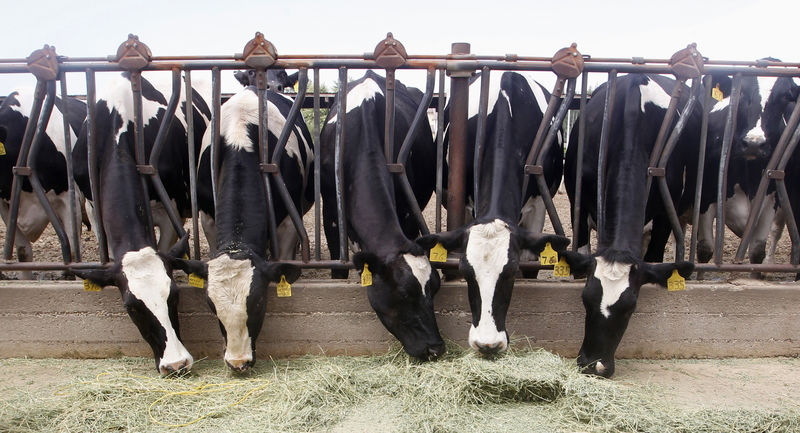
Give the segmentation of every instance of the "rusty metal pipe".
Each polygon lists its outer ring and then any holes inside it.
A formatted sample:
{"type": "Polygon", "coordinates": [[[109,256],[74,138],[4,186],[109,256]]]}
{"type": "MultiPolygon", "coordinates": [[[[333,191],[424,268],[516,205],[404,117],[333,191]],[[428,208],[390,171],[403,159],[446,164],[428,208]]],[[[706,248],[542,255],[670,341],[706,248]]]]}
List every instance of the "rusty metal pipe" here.
{"type": "Polygon", "coordinates": [[[727,169],[729,165],[731,148],[736,125],[736,118],[738,111],[739,100],[741,95],[741,75],[737,74],[733,79],[732,92],[730,98],[729,110],[723,137],[723,139],[718,177],[717,202],[717,213],[715,247],[715,264],[722,264],[722,250],[723,246],[725,225],[724,221],[724,206],[726,201],[727,187],[727,169]]]}
{"type": "Polygon", "coordinates": [[[341,262],[347,262],[349,258],[347,230],[347,224],[345,216],[344,193],[344,176],[343,163],[345,130],[344,125],[346,117],[347,93],[348,82],[347,81],[347,69],[343,67],[339,69],[338,94],[338,105],[337,110],[338,120],[336,124],[336,135],[334,157],[334,165],[336,174],[335,179],[335,185],[337,205],[337,210],[338,230],[340,245],[339,258],[341,262]]]}
{"type": "Polygon", "coordinates": [[[99,162],[97,159],[97,145],[96,98],[96,94],[95,71],[91,69],[86,69],[87,89],[87,114],[85,123],[87,131],[87,153],[90,187],[94,209],[96,233],[98,239],[100,258],[101,262],[105,264],[109,261],[108,247],[107,242],[102,215],[102,202],[99,190],[99,162]]]}
{"type": "Polygon", "coordinates": [[[321,174],[320,169],[321,165],[320,144],[320,85],[319,87],[320,77],[319,68],[314,68],[314,94],[313,98],[314,122],[313,141],[314,149],[314,170],[313,174],[314,190],[314,204],[315,224],[314,228],[315,238],[315,260],[321,260],[321,174]]]}
{"type": "Polygon", "coordinates": [[[198,157],[195,147],[194,124],[193,90],[192,86],[191,71],[186,70],[184,74],[185,88],[185,114],[187,133],[187,149],[189,157],[189,171],[190,189],[191,211],[192,218],[193,250],[192,257],[196,260],[200,260],[199,225],[199,215],[197,189],[197,169],[198,157]]]}
{"type": "MultiPolygon", "coordinates": [[[[386,75],[385,80],[386,84],[385,99],[384,152],[387,164],[394,164],[394,141],[395,119],[395,69],[386,69],[386,75]]],[[[393,196],[394,192],[391,187],[390,192],[393,196]]]]}
{"type": "Polygon", "coordinates": [[[699,224],[700,206],[702,195],[702,187],[704,174],[707,143],[708,125],[708,121],[712,103],[712,90],[711,86],[712,80],[712,75],[707,75],[704,79],[704,89],[705,95],[701,125],[698,160],[694,202],[693,208],[692,225],[693,228],[690,243],[689,261],[694,263],[696,260],[696,254],[698,239],[697,233],[699,224]]]}
{"type": "MultiPolygon", "coordinates": [[[[547,107],[538,128],[534,139],[532,143],[524,164],[526,168],[531,165],[536,161],[538,156],[541,151],[543,142],[550,122],[556,112],[556,107],[559,106],[566,79],[562,77],[559,77],[550,96],[547,107]]],[[[526,193],[529,183],[529,174],[524,171],[522,189],[520,200],[524,204],[526,193]]]]}
{"type": "MultiPolygon", "coordinates": [[[[572,251],[577,251],[578,247],[578,228],[581,223],[586,223],[588,226],[588,221],[580,221],[582,185],[583,156],[584,156],[586,121],[585,110],[587,101],[588,85],[588,72],[584,71],[582,74],[581,88],[580,109],[578,124],[578,140],[577,157],[575,177],[575,202],[573,214],[572,230],[573,232],[572,251]]],[[[590,237],[587,237],[587,245],[590,245],[590,237]]],[[[587,233],[590,228],[587,227],[587,233]]]]}
{"type": "MultiPolygon", "coordinates": [[[[451,70],[449,145],[447,208],[447,230],[453,230],[464,225],[465,219],[466,154],[466,149],[468,138],[468,112],[469,90],[469,77],[474,70],[451,70]]],[[[454,43],[452,47],[452,55],[469,55],[470,47],[468,43],[454,43]]]]}
{"type": "MultiPolygon", "coordinates": [[[[258,116],[259,120],[258,131],[258,137],[259,143],[258,150],[262,168],[271,163],[268,145],[269,129],[269,101],[267,87],[266,68],[258,68],[256,72],[258,105],[258,116]]],[[[274,259],[278,257],[279,249],[277,235],[277,227],[278,223],[274,205],[274,198],[268,172],[262,170],[262,178],[264,183],[267,206],[268,219],[267,224],[269,236],[269,246],[271,257],[274,259]]]]}
{"type": "Polygon", "coordinates": [[[81,262],[80,231],[82,222],[80,218],[81,212],[79,207],[77,198],[73,172],[72,153],[72,129],[69,123],[67,106],[67,100],[68,96],[67,89],[66,74],[62,71],[59,78],[62,104],[64,108],[62,111],[62,117],[64,133],[65,153],[65,159],[67,170],[68,198],[70,213],[70,222],[72,226],[72,230],[69,234],[72,257],[74,261],[81,262]]]}
{"type": "Polygon", "coordinates": [[[437,131],[436,140],[437,154],[436,177],[435,217],[436,221],[435,226],[435,230],[437,233],[441,232],[441,214],[442,200],[443,180],[444,158],[443,144],[444,140],[444,128],[445,92],[445,69],[439,70],[439,87],[437,113],[437,131]]]}
{"type": "Polygon", "coordinates": [[[798,228],[791,205],[785,183],[783,179],[776,179],[776,187],[778,198],[784,213],[785,219],[792,243],[790,258],[792,264],[797,266],[800,261],[800,235],[798,232],[798,228]]]}

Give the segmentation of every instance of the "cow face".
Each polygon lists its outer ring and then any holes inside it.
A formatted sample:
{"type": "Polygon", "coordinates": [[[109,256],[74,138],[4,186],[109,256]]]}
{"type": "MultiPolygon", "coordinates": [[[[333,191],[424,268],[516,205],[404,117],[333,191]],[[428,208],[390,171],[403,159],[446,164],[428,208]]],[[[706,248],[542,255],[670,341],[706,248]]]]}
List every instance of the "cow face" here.
{"type": "Polygon", "coordinates": [[[635,309],[640,288],[643,284],[654,283],[666,287],[668,279],[676,268],[681,276],[687,278],[695,267],[689,262],[650,264],[641,261],[628,254],[615,251],[607,251],[602,254],[593,256],[570,252],[562,253],[576,278],[586,276],[586,284],[581,295],[586,312],[584,338],[577,361],[579,367],[586,373],[607,377],[612,377],[615,367],[615,353],[635,309]]]}
{"type": "MultiPolygon", "coordinates": [[[[267,78],[266,89],[271,90],[278,93],[282,93],[286,89],[293,88],[298,79],[298,73],[296,72],[290,75],[283,69],[268,69],[266,72],[267,78]]],[[[256,70],[252,69],[244,71],[236,71],[234,74],[235,78],[245,87],[252,86],[257,86],[256,70]]]]}
{"type": "Polygon", "coordinates": [[[460,259],[460,269],[467,282],[472,319],[472,325],[469,332],[469,343],[472,348],[486,354],[501,352],[506,350],[509,342],[505,322],[514,283],[519,266],[520,250],[525,249],[539,255],[548,241],[556,251],[564,250],[570,241],[562,236],[550,235],[535,235],[499,219],[489,221],[477,221],[468,227],[449,232],[424,236],[417,241],[424,247],[431,248],[439,241],[447,250],[462,249],[466,252],[460,259]]]}
{"type": "MultiPolygon", "coordinates": [[[[126,310],[143,337],[152,348],[157,368],[162,375],[190,370],[194,360],[180,340],[178,320],[178,289],[171,277],[173,263],[176,255],[175,248],[165,255],[157,253],[152,247],[146,247],[139,250],[126,252],[118,264],[107,270],[85,271],[73,271],[76,275],[102,286],[114,285],[119,287],[126,310]]],[[[187,238],[177,245],[185,244],[187,238]]]]}
{"type": "Polygon", "coordinates": [[[367,293],[370,304],[387,330],[399,340],[408,354],[419,359],[428,360],[437,358],[445,352],[445,345],[438,328],[433,307],[433,298],[441,285],[438,272],[433,269],[421,248],[417,247],[413,252],[402,253],[387,259],[383,259],[371,253],[361,252],[354,254],[353,261],[357,269],[363,273],[365,263],[372,274],[372,285],[367,287],[367,293]]]}
{"type": "Polygon", "coordinates": [[[206,265],[198,261],[181,260],[176,266],[188,273],[195,273],[207,279],[207,301],[211,309],[217,316],[225,344],[224,358],[226,365],[236,372],[244,372],[255,364],[255,343],[262,327],[265,315],[267,291],[270,282],[279,282],[283,275],[290,284],[298,279],[301,270],[293,265],[281,263],[269,263],[250,252],[238,251],[221,253],[206,265]]]}

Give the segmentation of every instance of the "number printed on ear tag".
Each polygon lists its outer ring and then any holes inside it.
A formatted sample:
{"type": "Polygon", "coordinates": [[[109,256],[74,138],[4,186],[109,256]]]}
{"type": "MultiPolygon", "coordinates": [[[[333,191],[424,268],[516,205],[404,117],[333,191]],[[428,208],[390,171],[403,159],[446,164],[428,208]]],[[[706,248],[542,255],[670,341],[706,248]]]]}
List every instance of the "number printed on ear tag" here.
{"type": "Polygon", "coordinates": [[[435,246],[430,250],[430,262],[446,262],[447,256],[448,251],[444,248],[442,244],[437,242],[435,246]]]}
{"type": "Polygon", "coordinates": [[[681,291],[686,289],[685,283],[685,279],[678,273],[677,269],[674,269],[672,274],[669,278],[667,283],[667,287],[668,291],[681,291]]]}
{"type": "Polygon", "coordinates": [[[559,261],[554,267],[554,277],[570,277],[570,267],[563,256],[562,256],[559,261]]]}
{"type": "Polygon", "coordinates": [[[97,292],[101,292],[103,288],[99,285],[92,282],[88,280],[83,280],[83,284],[85,292],[86,291],[97,292]]]}
{"type": "Polygon", "coordinates": [[[369,270],[368,264],[365,263],[364,266],[361,276],[361,283],[362,287],[367,287],[372,285],[373,283],[372,278],[372,274],[369,270]]]}
{"type": "Polygon", "coordinates": [[[281,275],[281,279],[278,283],[276,287],[277,287],[277,297],[292,297],[291,290],[291,284],[286,280],[285,275],[281,275]]]}
{"type": "Polygon", "coordinates": [[[539,255],[540,259],[540,263],[543,265],[556,265],[558,262],[558,253],[554,250],[549,242],[545,246],[545,247],[539,255]]]}
{"type": "Polygon", "coordinates": [[[204,287],[205,280],[200,276],[194,273],[190,273],[188,277],[188,282],[190,286],[203,289],[204,287]]]}

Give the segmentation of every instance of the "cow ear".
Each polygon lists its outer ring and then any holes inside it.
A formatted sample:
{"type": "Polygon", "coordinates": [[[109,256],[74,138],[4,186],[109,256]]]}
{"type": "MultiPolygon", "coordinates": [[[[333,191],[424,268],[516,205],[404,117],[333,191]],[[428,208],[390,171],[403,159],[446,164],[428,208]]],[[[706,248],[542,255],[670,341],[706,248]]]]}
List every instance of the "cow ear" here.
{"type": "Polygon", "coordinates": [[[679,262],[675,263],[668,263],[652,264],[644,263],[640,265],[640,277],[642,281],[642,284],[649,283],[654,283],[666,288],[670,276],[672,275],[673,271],[677,269],[678,273],[684,278],[689,278],[694,269],[694,264],[690,262],[679,262]]]}
{"type": "Polygon", "coordinates": [[[171,260],[175,258],[183,257],[188,253],[189,249],[189,236],[190,232],[186,231],[179,241],[175,244],[172,247],[167,253],[168,258],[171,260]]]}
{"type": "Polygon", "coordinates": [[[592,263],[592,256],[576,252],[568,251],[559,252],[559,257],[564,258],[564,259],[570,267],[570,271],[575,278],[585,278],[592,263]]]}
{"type": "Polygon", "coordinates": [[[723,98],[729,97],[732,91],[732,78],[726,74],[711,74],[712,80],[711,87],[714,88],[718,86],[722,94],[723,98]]]}
{"type": "Polygon", "coordinates": [[[281,281],[281,277],[284,276],[287,282],[293,283],[301,276],[301,269],[297,266],[292,264],[280,262],[270,262],[264,261],[259,263],[258,268],[265,280],[277,283],[281,281]]]}
{"type": "Polygon", "coordinates": [[[357,271],[361,274],[364,268],[364,264],[368,264],[370,272],[374,274],[378,274],[385,277],[387,274],[388,269],[386,264],[383,260],[373,253],[365,252],[358,252],[353,255],[353,262],[357,271]]]}
{"type": "Polygon", "coordinates": [[[109,286],[119,286],[118,278],[122,274],[117,266],[112,267],[107,269],[84,270],[76,269],[72,269],[71,272],[77,276],[92,283],[102,287],[109,286]]]}
{"type": "Polygon", "coordinates": [[[449,251],[463,248],[464,236],[466,232],[466,228],[460,228],[455,230],[421,236],[415,242],[426,250],[429,250],[434,247],[437,243],[441,243],[443,247],[449,251]]]}
{"type": "Polygon", "coordinates": [[[205,279],[207,279],[208,273],[207,263],[199,260],[191,260],[179,258],[172,258],[170,262],[173,268],[181,270],[188,275],[193,273],[200,276],[205,279]]]}
{"type": "Polygon", "coordinates": [[[571,241],[563,236],[548,234],[534,234],[521,229],[519,232],[520,243],[520,247],[528,250],[538,255],[545,248],[547,243],[550,243],[553,249],[558,252],[564,251],[571,241]]]}
{"type": "Polygon", "coordinates": [[[298,76],[299,72],[294,72],[296,73],[290,74],[287,77],[287,82],[286,86],[289,87],[294,87],[298,80],[298,76]]]}

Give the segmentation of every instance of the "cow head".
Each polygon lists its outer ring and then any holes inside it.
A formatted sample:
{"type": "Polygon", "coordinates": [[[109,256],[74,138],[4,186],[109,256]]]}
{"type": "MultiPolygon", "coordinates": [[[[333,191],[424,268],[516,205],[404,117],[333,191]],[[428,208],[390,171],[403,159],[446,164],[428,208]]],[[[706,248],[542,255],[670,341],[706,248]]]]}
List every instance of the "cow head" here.
{"type": "MultiPolygon", "coordinates": [[[[271,90],[278,93],[282,93],[286,89],[293,88],[298,79],[298,73],[296,72],[290,75],[283,69],[268,69],[266,72],[267,78],[266,89],[271,90]]],[[[256,70],[253,69],[249,69],[245,71],[236,71],[234,74],[235,78],[245,87],[257,85],[256,70]]]]}
{"type": "Polygon", "coordinates": [[[469,226],[452,231],[424,236],[417,240],[424,248],[432,248],[438,241],[448,250],[463,249],[465,252],[460,261],[460,269],[467,282],[472,319],[472,325],[469,332],[469,345],[482,353],[494,353],[505,351],[508,346],[508,335],[506,331],[506,317],[519,264],[521,248],[537,254],[541,253],[548,241],[557,252],[563,250],[570,243],[567,238],[555,235],[539,235],[530,233],[514,224],[498,219],[491,220],[477,220],[469,226]]]}
{"type": "Polygon", "coordinates": [[[578,278],[586,276],[586,284],[581,295],[586,312],[584,337],[577,361],[579,367],[586,373],[609,377],[613,375],[615,368],[615,353],[635,309],[640,288],[643,284],[653,283],[666,287],[669,278],[676,269],[680,275],[687,279],[695,267],[689,262],[650,264],[642,261],[625,252],[607,250],[601,254],[591,256],[573,252],[561,253],[569,265],[572,273],[578,278]]]}
{"type": "MultiPolygon", "coordinates": [[[[736,128],[732,149],[733,155],[751,160],[756,159],[764,160],[770,157],[785,127],[800,92],[800,87],[795,79],[787,77],[765,77],[743,76],[741,83],[741,95],[737,113],[736,128]]],[[[727,110],[732,90],[732,78],[726,75],[713,75],[712,86],[720,89],[723,99],[714,103],[712,113],[720,111],[726,115],[717,121],[722,123],[727,116],[727,110]]],[[[720,141],[725,123],[717,129],[720,141]]]]}
{"type": "Polygon", "coordinates": [[[357,269],[363,273],[365,263],[372,274],[372,285],[367,287],[367,293],[370,304],[387,330],[399,340],[408,354],[419,359],[426,360],[438,358],[445,352],[445,346],[437,325],[433,305],[433,298],[440,287],[440,279],[437,271],[432,268],[424,250],[415,244],[409,250],[390,257],[379,257],[373,253],[361,252],[354,254],[353,261],[357,269]]]}
{"type": "Polygon", "coordinates": [[[76,275],[101,286],[117,286],[120,290],[126,310],[143,337],[152,348],[157,368],[162,375],[190,370],[194,360],[181,342],[178,321],[178,289],[171,276],[173,267],[178,257],[182,257],[188,245],[188,233],[166,254],[158,253],[151,247],[145,247],[137,251],[130,251],[124,254],[119,262],[108,269],[86,271],[72,270],[76,275]]]}
{"type": "Polygon", "coordinates": [[[255,364],[255,344],[263,324],[266,310],[267,290],[270,282],[279,282],[284,275],[288,283],[292,283],[298,279],[301,271],[297,266],[283,263],[270,263],[247,249],[235,251],[223,251],[206,264],[200,261],[182,260],[176,266],[188,273],[195,273],[207,279],[207,301],[211,309],[217,316],[225,344],[224,361],[231,369],[238,372],[244,372],[255,364]]]}

